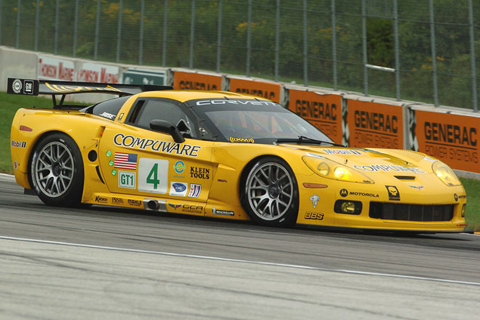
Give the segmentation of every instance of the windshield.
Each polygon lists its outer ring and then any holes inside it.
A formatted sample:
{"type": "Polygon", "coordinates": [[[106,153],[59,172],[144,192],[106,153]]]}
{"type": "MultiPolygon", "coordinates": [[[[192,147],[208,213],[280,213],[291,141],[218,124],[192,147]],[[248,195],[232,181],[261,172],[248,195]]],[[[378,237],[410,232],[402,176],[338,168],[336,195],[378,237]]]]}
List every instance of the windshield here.
{"type": "Polygon", "coordinates": [[[295,139],[301,136],[323,141],[332,142],[329,138],[315,127],[294,113],[273,102],[268,101],[244,100],[211,100],[212,103],[206,103],[204,99],[202,104],[198,104],[194,109],[199,116],[205,120],[216,134],[216,140],[224,140],[232,142],[243,142],[272,143],[282,139],[295,139]]]}

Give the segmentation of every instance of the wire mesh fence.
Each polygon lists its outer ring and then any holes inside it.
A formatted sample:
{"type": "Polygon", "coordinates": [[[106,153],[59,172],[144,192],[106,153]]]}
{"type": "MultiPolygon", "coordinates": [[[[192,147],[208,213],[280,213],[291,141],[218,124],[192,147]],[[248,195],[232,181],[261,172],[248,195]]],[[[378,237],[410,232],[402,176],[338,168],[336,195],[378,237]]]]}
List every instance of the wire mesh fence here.
{"type": "Polygon", "coordinates": [[[398,99],[421,101],[437,105],[445,105],[478,111],[477,82],[480,36],[480,2],[470,0],[210,0],[16,0],[0,0],[0,45],[81,58],[132,64],[198,69],[266,78],[271,80],[360,92],[366,95],[380,95],[398,99]]]}

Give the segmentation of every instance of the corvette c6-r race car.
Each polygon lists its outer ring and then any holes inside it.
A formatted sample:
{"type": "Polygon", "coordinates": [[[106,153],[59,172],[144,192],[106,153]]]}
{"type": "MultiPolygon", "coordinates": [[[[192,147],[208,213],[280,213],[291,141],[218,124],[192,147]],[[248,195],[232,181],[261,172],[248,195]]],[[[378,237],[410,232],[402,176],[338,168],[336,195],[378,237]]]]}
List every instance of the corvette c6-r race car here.
{"type": "Polygon", "coordinates": [[[269,100],[230,92],[176,91],[167,88],[17,79],[9,79],[9,94],[52,94],[54,109],[20,108],[14,118],[11,130],[11,155],[17,183],[27,189],[32,189],[45,204],[53,206],[103,205],[200,216],[252,221],[261,225],[286,227],[301,224],[305,225],[420,232],[463,232],[465,225],[466,194],[461,182],[446,164],[422,153],[405,150],[347,148],[333,143],[326,135],[296,114],[269,100]],[[88,106],[73,107],[65,105],[65,95],[82,92],[115,93],[118,97],[88,106]]]}

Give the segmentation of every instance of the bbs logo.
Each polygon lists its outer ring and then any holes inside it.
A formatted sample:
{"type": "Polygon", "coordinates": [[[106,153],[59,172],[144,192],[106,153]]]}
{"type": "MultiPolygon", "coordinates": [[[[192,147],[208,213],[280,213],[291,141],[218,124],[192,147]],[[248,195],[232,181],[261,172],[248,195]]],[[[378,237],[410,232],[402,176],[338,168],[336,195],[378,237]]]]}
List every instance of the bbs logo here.
{"type": "Polygon", "coordinates": [[[323,220],[324,216],[324,214],[323,213],[315,212],[306,212],[305,215],[305,219],[314,220],[323,220]]]}

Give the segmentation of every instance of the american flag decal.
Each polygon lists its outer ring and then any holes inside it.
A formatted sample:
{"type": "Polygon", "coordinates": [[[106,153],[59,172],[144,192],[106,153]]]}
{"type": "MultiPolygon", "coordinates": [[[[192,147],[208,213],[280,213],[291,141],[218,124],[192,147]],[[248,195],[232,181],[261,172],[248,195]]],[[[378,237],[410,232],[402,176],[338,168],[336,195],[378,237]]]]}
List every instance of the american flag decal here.
{"type": "Polygon", "coordinates": [[[133,154],[116,152],[115,154],[114,161],[114,167],[116,168],[125,169],[136,170],[137,168],[137,159],[138,155],[137,154],[133,154]]]}

